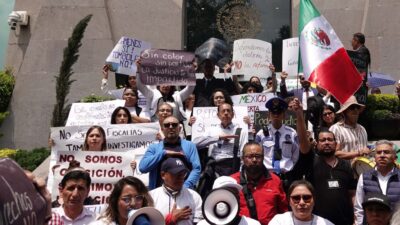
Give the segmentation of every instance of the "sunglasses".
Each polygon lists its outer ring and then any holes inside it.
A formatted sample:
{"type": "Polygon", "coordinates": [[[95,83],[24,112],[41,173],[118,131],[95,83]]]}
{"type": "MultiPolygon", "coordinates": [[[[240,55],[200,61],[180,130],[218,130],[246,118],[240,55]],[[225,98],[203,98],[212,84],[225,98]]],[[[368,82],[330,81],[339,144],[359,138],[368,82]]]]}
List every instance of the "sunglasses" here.
{"type": "Polygon", "coordinates": [[[133,203],[138,202],[140,202],[144,200],[144,196],[142,195],[137,195],[135,196],[127,196],[121,197],[121,199],[125,204],[130,205],[132,202],[133,199],[133,203]]]}
{"type": "Polygon", "coordinates": [[[304,203],[310,203],[313,197],[312,195],[292,195],[294,196],[290,196],[291,200],[296,204],[300,203],[301,199],[303,199],[304,203]]]}
{"type": "Polygon", "coordinates": [[[163,123],[163,126],[166,128],[172,128],[170,127],[174,128],[178,127],[179,123],[163,123]]]}
{"type": "Polygon", "coordinates": [[[333,114],[333,112],[327,112],[322,114],[324,115],[322,116],[327,116],[333,114]]]}

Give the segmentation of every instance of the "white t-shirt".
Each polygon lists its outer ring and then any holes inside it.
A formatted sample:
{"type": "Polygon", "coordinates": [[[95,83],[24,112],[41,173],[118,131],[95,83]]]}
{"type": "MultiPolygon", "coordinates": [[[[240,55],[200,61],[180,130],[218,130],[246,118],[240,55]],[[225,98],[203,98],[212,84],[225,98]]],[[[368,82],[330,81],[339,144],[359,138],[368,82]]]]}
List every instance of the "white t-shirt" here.
{"type": "Polygon", "coordinates": [[[310,221],[302,221],[295,219],[292,212],[286,212],[284,213],[275,215],[269,223],[269,225],[316,225],[334,225],[334,224],[330,222],[330,221],[318,216],[313,214],[312,220],[310,221]]]}

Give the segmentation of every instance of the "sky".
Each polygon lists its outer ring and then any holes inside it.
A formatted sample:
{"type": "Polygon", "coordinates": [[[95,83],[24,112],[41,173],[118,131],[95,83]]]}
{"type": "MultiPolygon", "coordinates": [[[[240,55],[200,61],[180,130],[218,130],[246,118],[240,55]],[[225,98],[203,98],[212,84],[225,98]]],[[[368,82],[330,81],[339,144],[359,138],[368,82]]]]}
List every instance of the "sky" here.
{"type": "Polygon", "coordinates": [[[4,65],[5,61],[5,56],[8,43],[8,40],[10,29],[7,22],[8,16],[11,12],[14,6],[14,0],[0,0],[0,51],[0,69],[2,69],[4,65]]]}

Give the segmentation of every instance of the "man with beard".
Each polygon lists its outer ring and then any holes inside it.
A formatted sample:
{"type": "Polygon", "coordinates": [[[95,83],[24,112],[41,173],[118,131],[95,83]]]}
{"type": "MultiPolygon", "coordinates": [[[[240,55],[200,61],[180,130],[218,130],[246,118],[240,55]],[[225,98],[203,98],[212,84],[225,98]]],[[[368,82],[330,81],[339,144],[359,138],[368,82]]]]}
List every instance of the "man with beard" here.
{"type": "Polygon", "coordinates": [[[242,155],[243,165],[241,171],[231,175],[243,188],[240,194],[240,215],[250,217],[258,221],[263,225],[267,225],[276,214],[284,213],[288,210],[286,196],[282,186],[282,182],[278,176],[268,171],[268,170],[263,163],[264,155],[263,150],[261,145],[255,142],[249,142],[244,146],[242,155]]]}
{"type": "Polygon", "coordinates": [[[315,153],[310,149],[307,154],[301,153],[298,163],[295,168],[303,177],[297,177],[297,179],[305,178],[307,180],[312,183],[315,188],[315,199],[314,214],[318,215],[329,220],[334,224],[347,225],[352,225],[354,218],[352,199],[355,193],[356,181],[353,176],[352,170],[348,161],[335,157],[336,144],[335,135],[331,132],[327,130],[324,130],[319,133],[317,141],[316,151],[315,153]]]}
{"type": "Polygon", "coordinates": [[[193,188],[197,183],[200,177],[201,167],[197,150],[195,145],[191,142],[184,139],[181,139],[179,135],[181,127],[177,118],[172,116],[165,118],[162,124],[162,131],[165,137],[162,141],[153,144],[149,146],[142,159],[139,164],[139,169],[141,173],[146,173],[150,172],[149,177],[149,189],[151,190],[162,185],[162,180],[160,174],[160,164],[165,158],[172,157],[182,157],[186,159],[192,168],[185,180],[184,186],[188,188],[193,188]]]}
{"type": "Polygon", "coordinates": [[[358,119],[361,112],[365,109],[365,105],[359,104],[354,96],[351,96],[340,108],[337,114],[341,114],[342,112],[343,119],[330,127],[329,130],[333,132],[335,136],[340,147],[336,152],[336,156],[343,159],[352,159],[359,156],[368,155],[371,153],[371,150],[367,148],[367,143],[368,139],[366,130],[362,125],[358,124],[358,119]]]}
{"type": "Polygon", "coordinates": [[[387,196],[389,198],[391,207],[394,208],[400,200],[400,180],[399,182],[400,175],[400,171],[395,165],[396,157],[396,153],[394,149],[394,145],[392,142],[385,140],[378,140],[375,145],[376,146],[375,155],[376,168],[364,173],[360,176],[358,181],[355,201],[354,210],[355,210],[356,222],[357,225],[361,225],[365,219],[364,216],[364,210],[362,206],[362,203],[366,195],[373,193],[380,193],[387,196]]]}

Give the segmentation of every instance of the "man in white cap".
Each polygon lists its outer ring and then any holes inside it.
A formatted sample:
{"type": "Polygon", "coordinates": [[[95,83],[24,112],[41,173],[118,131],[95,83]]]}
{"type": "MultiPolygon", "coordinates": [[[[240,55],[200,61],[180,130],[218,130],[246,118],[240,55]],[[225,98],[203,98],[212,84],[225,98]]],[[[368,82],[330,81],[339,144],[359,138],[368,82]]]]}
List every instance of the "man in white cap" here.
{"type": "MultiPolygon", "coordinates": [[[[224,212],[231,210],[238,209],[239,207],[239,194],[243,187],[237,183],[235,179],[229,176],[219,176],[214,182],[213,186],[213,190],[224,189],[230,191],[236,198],[237,207],[228,204],[229,200],[228,201],[229,196],[223,194],[219,195],[220,199],[213,199],[210,201],[217,203],[214,205],[215,210],[210,210],[211,207],[205,207],[203,204],[203,215],[206,219],[199,222],[197,225],[206,225],[210,224],[217,225],[227,224],[232,225],[259,225],[261,224],[257,221],[248,217],[238,215],[239,210],[237,210],[236,214],[232,221],[225,221],[226,217],[232,217],[228,215],[223,216],[224,212]],[[208,216],[212,218],[208,218],[208,216]]],[[[212,195],[213,191],[208,197],[215,198],[216,195],[212,195]]],[[[207,199],[204,202],[205,205],[207,203],[207,199]]]]}
{"type": "Polygon", "coordinates": [[[341,107],[337,114],[343,114],[343,120],[338,122],[330,127],[329,130],[333,132],[340,147],[336,152],[336,157],[344,159],[352,159],[361,156],[370,154],[371,150],[367,148],[367,143],[368,139],[366,130],[362,125],[358,124],[358,119],[361,112],[365,109],[365,105],[359,104],[354,96],[351,96],[341,107]]]}

